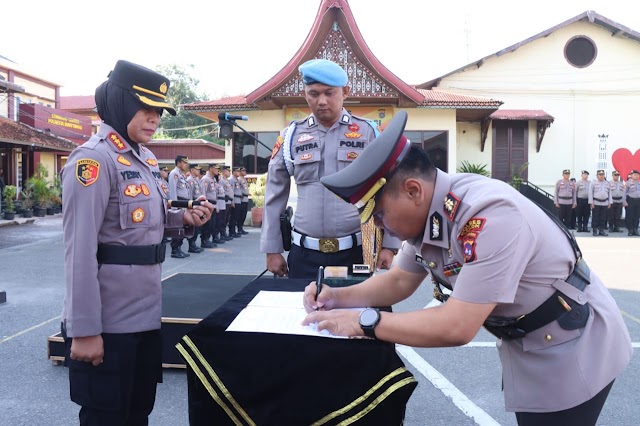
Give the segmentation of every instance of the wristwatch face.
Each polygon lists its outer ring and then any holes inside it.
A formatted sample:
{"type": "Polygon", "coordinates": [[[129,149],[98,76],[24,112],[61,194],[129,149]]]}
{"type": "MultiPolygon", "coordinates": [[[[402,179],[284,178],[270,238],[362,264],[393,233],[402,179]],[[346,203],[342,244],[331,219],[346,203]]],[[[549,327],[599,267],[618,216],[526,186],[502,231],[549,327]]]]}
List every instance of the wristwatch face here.
{"type": "Polygon", "coordinates": [[[375,325],[378,321],[379,316],[379,312],[374,309],[368,308],[361,312],[360,318],[360,324],[364,327],[371,327],[375,325]]]}

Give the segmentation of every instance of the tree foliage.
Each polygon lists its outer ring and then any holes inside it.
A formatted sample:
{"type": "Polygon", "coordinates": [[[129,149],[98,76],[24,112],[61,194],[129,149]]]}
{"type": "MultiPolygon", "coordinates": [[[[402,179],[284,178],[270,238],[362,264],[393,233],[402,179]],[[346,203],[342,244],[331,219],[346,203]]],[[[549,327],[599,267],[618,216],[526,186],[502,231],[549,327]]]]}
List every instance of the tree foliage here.
{"type": "Polygon", "coordinates": [[[199,81],[192,74],[194,66],[190,65],[182,66],[175,64],[155,67],[157,71],[170,79],[171,85],[167,98],[168,102],[176,108],[177,116],[172,116],[165,112],[162,118],[161,127],[155,135],[156,139],[185,139],[189,138],[204,139],[224,146],[224,141],[217,139],[216,127],[213,122],[183,109],[178,105],[200,102],[208,100],[208,95],[196,92],[199,81]]]}

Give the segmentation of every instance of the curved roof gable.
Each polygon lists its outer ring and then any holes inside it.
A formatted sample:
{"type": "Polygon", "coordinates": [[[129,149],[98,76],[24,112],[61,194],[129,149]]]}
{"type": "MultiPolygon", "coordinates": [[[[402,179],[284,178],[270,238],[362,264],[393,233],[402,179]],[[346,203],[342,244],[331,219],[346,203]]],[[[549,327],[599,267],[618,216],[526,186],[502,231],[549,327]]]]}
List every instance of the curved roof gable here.
{"type": "Polygon", "coordinates": [[[411,86],[405,83],[385,67],[371,52],[358,28],[347,0],[323,0],[311,29],[303,44],[288,64],[273,77],[261,86],[246,96],[247,103],[259,105],[263,108],[280,108],[285,104],[300,103],[303,93],[303,85],[298,69],[299,65],[313,58],[322,58],[332,60],[340,64],[347,71],[351,88],[349,99],[359,99],[362,103],[379,101],[384,98],[387,102],[394,100],[402,107],[414,106],[423,102],[424,96],[411,86]]]}

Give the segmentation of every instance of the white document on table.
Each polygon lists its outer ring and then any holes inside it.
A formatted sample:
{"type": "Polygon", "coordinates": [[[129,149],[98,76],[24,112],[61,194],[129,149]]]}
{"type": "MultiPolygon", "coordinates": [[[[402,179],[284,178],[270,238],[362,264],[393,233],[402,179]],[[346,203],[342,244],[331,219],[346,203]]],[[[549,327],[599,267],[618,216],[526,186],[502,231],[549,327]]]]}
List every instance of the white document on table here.
{"type": "MultiPolygon", "coordinates": [[[[342,336],[335,336],[325,330],[318,331],[315,324],[304,326],[302,322],[307,314],[303,306],[303,292],[260,291],[248,305],[240,312],[225,331],[272,333],[280,334],[301,335],[335,338],[345,338],[342,336]]],[[[361,311],[365,308],[354,308],[356,310],[361,311]]]]}

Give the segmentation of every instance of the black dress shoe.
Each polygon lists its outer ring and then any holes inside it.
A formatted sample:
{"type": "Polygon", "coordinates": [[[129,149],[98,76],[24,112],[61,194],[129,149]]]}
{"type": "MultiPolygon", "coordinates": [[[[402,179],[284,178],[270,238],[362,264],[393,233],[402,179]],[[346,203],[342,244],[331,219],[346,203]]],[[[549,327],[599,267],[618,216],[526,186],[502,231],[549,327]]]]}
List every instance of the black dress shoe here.
{"type": "Polygon", "coordinates": [[[218,238],[214,238],[213,241],[213,243],[218,244],[223,244],[226,242],[218,238]]]}
{"type": "Polygon", "coordinates": [[[598,232],[595,228],[592,233],[593,236],[598,236],[598,232]]]}
{"type": "Polygon", "coordinates": [[[600,236],[608,236],[608,235],[604,230],[600,230],[598,234],[600,236]]]}
{"type": "Polygon", "coordinates": [[[180,250],[173,250],[171,254],[171,257],[174,258],[186,258],[187,256],[185,253],[180,250]]]}
{"type": "Polygon", "coordinates": [[[249,234],[248,233],[248,232],[244,230],[240,230],[240,234],[245,235],[249,234]]]}
{"type": "Polygon", "coordinates": [[[190,246],[188,250],[189,253],[201,253],[203,250],[198,247],[194,245],[195,246],[190,246]]]}
{"type": "Polygon", "coordinates": [[[205,242],[201,242],[200,248],[204,249],[207,248],[214,248],[218,246],[213,243],[208,241],[203,241],[205,242]]]}

